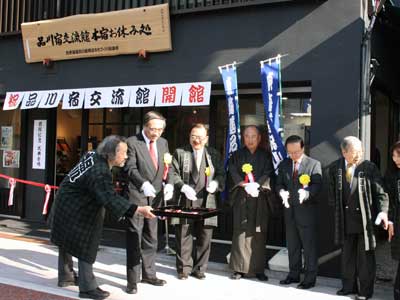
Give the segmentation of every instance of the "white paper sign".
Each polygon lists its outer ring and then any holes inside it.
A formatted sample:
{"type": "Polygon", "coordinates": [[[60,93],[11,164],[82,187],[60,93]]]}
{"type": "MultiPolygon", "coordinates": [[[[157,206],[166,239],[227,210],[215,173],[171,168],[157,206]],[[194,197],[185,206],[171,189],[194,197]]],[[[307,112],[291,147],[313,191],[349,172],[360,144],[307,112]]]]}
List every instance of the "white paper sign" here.
{"type": "Polygon", "coordinates": [[[109,88],[109,89],[111,93],[111,97],[107,98],[106,107],[111,108],[128,107],[130,95],[132,91],[132,87],[126,86],[124,87],[115,87],[109,88]]]}
{"type": "Polygon", "coordinates": [[[20,104],[24,94],[24,92],[9,92],[7,93],[4,101],[3,110],[13,110],[17,108],[20,104]]]}
{"type": "Polygon", "coordinates": [[[84,107],[87,109],[103,108],[107,107],[107,103],[108,101],[112,96],[112,89],[108,88],[91,88],[85,90],[85,96],[84,107]]]}
{"type": "Polygon", "coordinates": [[[1,144],[0,149],[5,150],[11,149],[12,148],[13,140],[13,127],[11,126],[2,126],[1,129],[1,144]]]}
{"type": "Polygon", "coordinates": [[[155,106],[161,107],[170,106],[178,106],[181,104],[182,90],[182,84],[167,84],[163,85],[159,85],[157,89],[156,96],[156,101],[155,106]]]}
{"type": "Polygon", "coordinates": [[[182,84],[183,86],[182,91],[183,89],[182,100],[182,106],[199,106],[206,105],[208,106],[210,102],[211,82],[198,82],[196,83],[190,83],[182,84]]]}
{"type": "Polygon", "coordinates": [[[55,90],[51,91],[45,91],[42,96],[41,102],[39,104],[39,108],[52,108],[57,107],[60,102],[62,99],[64,94],[64,90],[55,90]]]}
{"type": "Polygon", "coordinates": [[[145,85],[141,86],[134,86],[133,91],[131,94],[129,106],[132,107],[153,107],[155,102],[156,93],[158,85],[145,85]]]}
{"type": "Polygon", "coordinates": [[[22,102],[21,109],[30,109],[38,107],[39,104],[43,95],[43,92],[41,91],[32,91],[30,92],[25,92],[23,97],[22,102]]]}
{"type": "Polygon", "coordinates": [[[47,121],[45,120],[34,120],[33,141],[33,152],[32,165],[32,169],[45,169],[46,161],[46,138],[47,121]]]}
{"type": "Polygon", "coordinates": [[[85,94],[85,89],[72,89],[70,90],[64,90],[64,93],[62,103],[62,109],[80,109],[83,107],[85,94]]]}

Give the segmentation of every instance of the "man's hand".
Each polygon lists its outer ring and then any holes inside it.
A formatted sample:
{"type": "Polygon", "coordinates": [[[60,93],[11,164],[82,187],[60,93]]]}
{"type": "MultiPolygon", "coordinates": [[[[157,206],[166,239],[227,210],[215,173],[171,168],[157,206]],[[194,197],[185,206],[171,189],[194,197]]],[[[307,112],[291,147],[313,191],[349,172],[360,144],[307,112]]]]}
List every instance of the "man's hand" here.
{"type": "Polygon", "coordinates": [[[166,184],[164,187],[164,200],[167,201],[172,199],[173,195],[174,188],[172,184],[166,184]]]}
{"type": "Polygon", "coordinates": [[[394,227],[392,222],[389,222],[388,227],[388,241],[390,242],[392,239],[394,235],[394,227]]]}
{"type": "Polygon", "coordinates": [[[156,191],[154,187],[149,181],[145,181],[142,185],[141,189],[146,197],[156,197],[156,191]]]}
{"type": "Polygon", "coordinates": [[[301,205],[305,200],[307,200],[309,197],[309,191],[308,191],[304,189],[299,189],[298,191],[299,197],[299,201],[301,205]]]}
{"type": "Polygon", "coordinates": [[[259,187],[260,187],[259,183],[255,182],[250,182],[245,185],[244,188],[247,194],[248,194],[252,197],[258,197],[259,195],[259,187]]]}
{"type": "Polygon", "coordinates": [[[282,200],[283,205],[287,208],[289,208],[290,207],[288,201],[289,196],[289,192],[285,190],[281,189],[279,193],[280,196],[282,200]]]}
{"type": "Polygon", "coordinates": [[[212,194],[215,193],[218,187],[218,182],[214,180],[212,180],[208,185],[206,189],[208,193],[212,194]]]}
{"type": "Polygon", "coordinates": [[[378,225],[382,224],[383,221],[383,227],[386,231],[388,228],[389,223],[387,214],[384,212],[380,212],[377,217],[375,221],[375,224],[378,225]]]}
{"type": "Polygon", "coordinates": [[[146,218],[152,219],[156,217],[152,212],[152,207],[148,206],[138,206],[136,212],[141,214],[142,215],[146,218]]]}
{"type": "Polygon", "coordinates": [[[196,192],[193,188],[186,184],[184,184],[181,189],[181,192],[184,193],[187,199],[192,201],[196,201],[197,199],[196,192]]]}

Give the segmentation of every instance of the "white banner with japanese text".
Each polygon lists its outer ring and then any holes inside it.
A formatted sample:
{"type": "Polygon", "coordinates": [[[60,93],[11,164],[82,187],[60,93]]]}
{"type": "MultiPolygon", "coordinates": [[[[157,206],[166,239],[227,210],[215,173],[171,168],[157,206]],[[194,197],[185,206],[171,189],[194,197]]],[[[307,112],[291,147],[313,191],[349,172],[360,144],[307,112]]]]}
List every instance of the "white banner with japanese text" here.
{"type": "Polygon", "coordinates": [[[45,120],[34,120],[33,141],[33,148],[32,165],[32,169],[45,169],[46,161],[46,139],[47,121],[45,120]]]}
{"type": "Polygon", "coordinates": [[[211,88],[211,82],[196,82],[192,83],[161,84],[153,85],[123,86],[74,89],[39,91],[15,92],[7,92],[3,107],[3,110],[12,110],[18,108],[21,103],[21,109],[44,108],[53,108],[58,106],[62,101],[62,109],[81,109],[83,106],[85,109],[106,108],[133,107],[145,107],[188,106],[208,106],[210,102],[211,88]]]}

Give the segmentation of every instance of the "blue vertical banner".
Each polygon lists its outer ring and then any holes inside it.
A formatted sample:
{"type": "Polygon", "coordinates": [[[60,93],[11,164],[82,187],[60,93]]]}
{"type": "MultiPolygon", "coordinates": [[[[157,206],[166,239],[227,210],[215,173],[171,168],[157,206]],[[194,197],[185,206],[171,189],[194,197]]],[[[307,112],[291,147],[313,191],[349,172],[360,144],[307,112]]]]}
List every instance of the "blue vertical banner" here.
{"type": "Polygon", "coordinates": [[[268,129],[269,141],[272,153],[273,164],[276,171],[280,161],[287,157],[286,151],[280,134],[281,131],[279,114],[281,101],[281,87],[280,64],[281,66],[280,56],[260,62],[261,66],[261,77],[263,100],[266,117],[266,122],[268,129]]]}
{"type": "Polygon", "coordinates": [[[225,157],[224,164],[226,170],[228,161],[232,153],[240,148],[240,117],[239,112],[238,91],[237,84],[236,63],[223,66],[218,67],[221,74],[224,86],[227,102],[228,121],[225,157]]]}

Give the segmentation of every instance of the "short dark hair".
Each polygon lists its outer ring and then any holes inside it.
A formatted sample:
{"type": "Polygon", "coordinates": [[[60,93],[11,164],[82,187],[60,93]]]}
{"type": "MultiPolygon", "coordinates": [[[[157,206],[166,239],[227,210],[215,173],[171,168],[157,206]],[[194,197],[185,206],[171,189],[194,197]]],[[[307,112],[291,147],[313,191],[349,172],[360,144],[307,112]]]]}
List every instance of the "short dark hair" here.
{"type": "Polygon", "coordinates": [[[300,143],[301,148],[305,147],[304,146],[304,142],[302,138],[300,136],[296,135],[292,135],[288,137],[285,142],[285,148],[286,148],[288,144],[299,143],[300,143]]]}
{"type": "Polygon", "coordinates": [[[119,145],[121,142],[126,143],[126,138],[121,136],[115,135],[111,135],[106,137],[105,137],[101,143],[98,146],[96,150],[99,156],[100,156],[107,160],[114,160],[116,156],[117,149],[119,145]]]}
{"type": "Polygon", "coordinates": [[[257,132],[260,136],[261,135],[261,131],[259,127],[255,125],[249,125],[245,126],[245,127],[243,131],[243,133],[249,128],[254,128],[257,132]]]}
{"type": "MultiPolygon", "coordinates": [[[[397,141],[391,146],[390,151],[390,157],[394,156],[393,155],[393,152],[396,152],[398,156],[399,154],[400,156],[400,141],[397,141]]],[[[397,169],[398,169],[392,158],[391,158],[389,163],[388,161],[388,164],[387,171],[393,173],[393,174],[396,173],[397,169]]]]}
{"type": "Polygon", "coordinates": [[[150,111],[146,113],[143,118],[143,126],[145,126],[149,123],[148,122],[154,119],[160,120],[164,121],[164,129],[166,125],[166,121],[165,117],[162,116],[161,113],[160,113],[156,111],[150,111]]]}
{"type": "Polygon", "coordinates": [[[194,128],[198,128],[201,129],[201,128],[205,129],[207,136],[208,134],[208,129],[204,123],[195,123],[190,129],[190,133],[194,128]]]}

